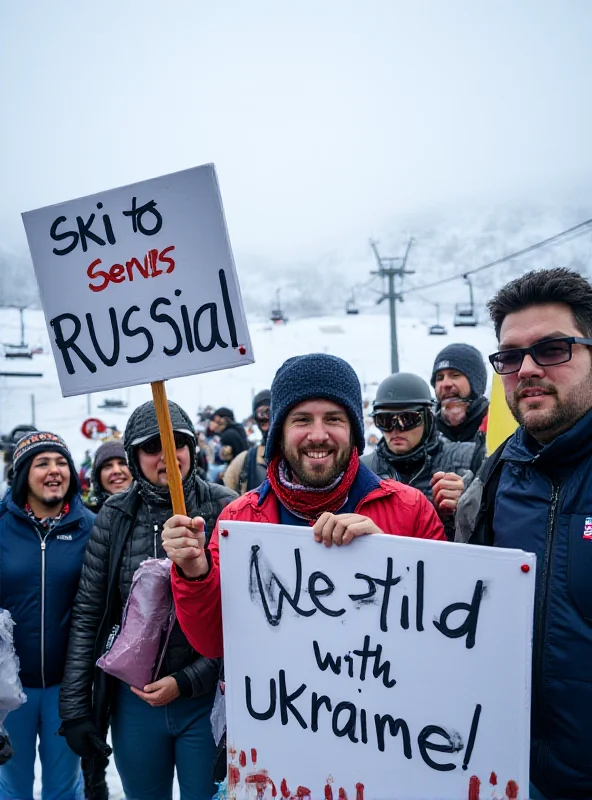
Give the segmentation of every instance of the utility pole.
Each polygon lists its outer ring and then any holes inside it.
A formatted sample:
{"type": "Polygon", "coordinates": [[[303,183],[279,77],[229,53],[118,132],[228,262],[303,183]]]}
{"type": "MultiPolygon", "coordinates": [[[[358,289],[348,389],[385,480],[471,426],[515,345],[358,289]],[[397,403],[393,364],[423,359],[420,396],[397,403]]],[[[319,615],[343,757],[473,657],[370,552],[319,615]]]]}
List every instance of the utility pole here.
{"type": "Polygon", "coordinates": [[[388,292],[382,295],[376,302],[380,303],[387,299],[389,300],[391,346],[391,370],[393,374],[399,371],[396,319],[396,300],[402,300],[402,295],[396,291],[395,277],[403,278],[404,275],[414,274],[414,271],[407,270],[406,266],[410,250],[414,240],[411,236],[407,243],[406,251],[402,257],[381,257],[376,242],[370,239],[370,243],[378,265],[378,270],[371,273],[388,279],[388,292]]]}

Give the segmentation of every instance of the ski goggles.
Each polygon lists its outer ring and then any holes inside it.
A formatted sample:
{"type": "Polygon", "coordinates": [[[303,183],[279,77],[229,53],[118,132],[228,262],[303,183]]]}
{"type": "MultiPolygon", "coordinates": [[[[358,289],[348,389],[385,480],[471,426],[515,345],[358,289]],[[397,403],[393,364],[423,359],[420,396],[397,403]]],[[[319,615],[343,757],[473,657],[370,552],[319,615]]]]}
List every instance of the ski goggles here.
{"type": "MultiPolygon", "coordinates": [[[[143,452],[149,455],[155,455],[161,452],[163,449],[160,434],[141,443],[139,447],[143,452]]],[[[174,432],[174,441],[176,449],[182,449],[184,446],[189,445],[189,438],[185,434],[178,432],[174,432]]]]}
{"type": "Polygon", "coordinates": [[[395,429],[402,431],[407,431],[419,427],[424,421],[424,412],[415,410],[405,410],[398,412],[378,412],[374,414],[374,423],[382,432],[389,432],[395,429]]]}
{"type": "Polygon", "coordinates": [[[572,349],[574,344],[580,344],[592,346],[592,339],[577,337],[559,337],[539,342],[527,348],[514,348],[500,351],[489,356],[489,360],[496,372],[503,375],[515,373],[521,369],[525,356],[529,355],[536,364],[543,367],[557,365],[570,361],[572,357],[572,349]]]}

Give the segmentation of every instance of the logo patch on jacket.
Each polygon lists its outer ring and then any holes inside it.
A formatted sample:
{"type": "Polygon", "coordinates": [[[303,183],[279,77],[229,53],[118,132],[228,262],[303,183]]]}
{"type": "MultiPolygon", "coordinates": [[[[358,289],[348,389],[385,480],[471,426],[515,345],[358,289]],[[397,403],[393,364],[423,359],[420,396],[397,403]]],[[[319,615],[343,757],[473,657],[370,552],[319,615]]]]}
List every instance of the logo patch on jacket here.
{"type": "Polygon", "coordinates": [[[583,534],[583,538],[592,540],[592,516],[590,516],[585,518],[584,530],[583,534]]]}
{"type": "MultiPolygon", "coordinates": [[[[70,534],[58,534],[55,539],[67,541],[72,541],[72,535],[70,534]]],[[[592,530],[592,518],[589,518],[591,523],[591,532],[592,530]]]]}

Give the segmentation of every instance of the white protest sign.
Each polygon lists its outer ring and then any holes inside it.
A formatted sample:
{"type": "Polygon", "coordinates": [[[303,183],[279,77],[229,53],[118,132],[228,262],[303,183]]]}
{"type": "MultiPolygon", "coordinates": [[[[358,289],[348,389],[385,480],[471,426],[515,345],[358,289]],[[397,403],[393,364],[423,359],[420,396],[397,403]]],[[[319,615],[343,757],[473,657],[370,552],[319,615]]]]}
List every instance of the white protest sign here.
{"type": "Polygon", "coordinates": [[[223,521],[220,542],[225,659],[229,792],[230,798],[305,798],[319,800],[469,800],[528,797],[531,645],[535,568],[535,557],[522,551],[480,547],[385,535],[363,536],[348,546],[327,548],[313,541],[311,530],[297,527],[223,521]]]}
{"type": "Polygon", "coordinates": [[[245,365],[254,360],[228,235],[214,165],[206,165],[22,214],[63,395],[69,396],[245,365]]]}

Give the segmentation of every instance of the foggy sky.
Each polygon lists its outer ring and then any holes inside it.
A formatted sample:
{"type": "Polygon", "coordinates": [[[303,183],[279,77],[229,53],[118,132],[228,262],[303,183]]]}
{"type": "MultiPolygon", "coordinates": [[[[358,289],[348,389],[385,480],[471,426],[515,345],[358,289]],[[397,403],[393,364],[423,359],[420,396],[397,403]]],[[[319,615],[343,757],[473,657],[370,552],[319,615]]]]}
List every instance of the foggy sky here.
{"type": "Polygon", "coordinates": [[[333,0],[104,0],[94,4],[69,0],[0,1],[0,182],[0,243],[23,251],[26,247],[20,212],[207,162],[216,163],[234,252],[276,258],[308,257],[345,237],[366,239],[397,214],[486,198],[584,196],[590,181],[592,4],[589,0],[333,0]]]}

